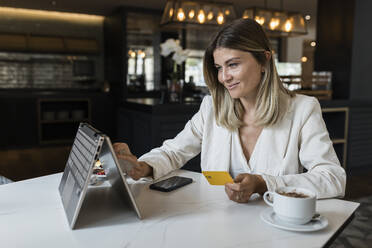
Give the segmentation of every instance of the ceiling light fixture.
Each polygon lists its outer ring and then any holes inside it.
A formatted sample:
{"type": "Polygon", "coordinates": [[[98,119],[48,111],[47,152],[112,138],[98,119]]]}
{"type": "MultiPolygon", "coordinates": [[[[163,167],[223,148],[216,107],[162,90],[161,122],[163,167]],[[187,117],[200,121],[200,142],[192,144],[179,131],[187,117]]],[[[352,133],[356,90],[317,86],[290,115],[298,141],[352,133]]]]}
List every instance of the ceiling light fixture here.
{"type": "Polygon", "coordinates": [[[235,12],[233,5],[230,3],[210,2],[198,1],[169,0],[168,0],[165,7],[160,25],[174,26],[197,25],[215,25],[217,26],[233,20],[237,18],[235,12]]]}
{"type": "Polygon", "coordinates": [[[303,14],[296,12],[283,11],[283,1],[281,1],[281,10],[267,8],[267,1],[265,0],[265,8],[256,7],[248,8],[243,12],[243,18],[250,18],[255,20],[268,32],[273,36],[287,36],[302,35],[307,34],[307,26],[303,14]]]}

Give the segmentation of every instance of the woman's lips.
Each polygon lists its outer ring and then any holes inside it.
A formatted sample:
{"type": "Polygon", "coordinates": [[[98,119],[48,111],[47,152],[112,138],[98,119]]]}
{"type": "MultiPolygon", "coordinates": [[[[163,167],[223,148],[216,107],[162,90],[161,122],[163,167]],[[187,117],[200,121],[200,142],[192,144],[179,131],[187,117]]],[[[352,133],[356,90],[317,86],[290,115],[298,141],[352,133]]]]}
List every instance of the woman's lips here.
{"type": "Polygon", "coordinates": [[[227,85],[228,90],[231,90],[235,88],[239,83],[235,83],[233,84],[227,85]]]}

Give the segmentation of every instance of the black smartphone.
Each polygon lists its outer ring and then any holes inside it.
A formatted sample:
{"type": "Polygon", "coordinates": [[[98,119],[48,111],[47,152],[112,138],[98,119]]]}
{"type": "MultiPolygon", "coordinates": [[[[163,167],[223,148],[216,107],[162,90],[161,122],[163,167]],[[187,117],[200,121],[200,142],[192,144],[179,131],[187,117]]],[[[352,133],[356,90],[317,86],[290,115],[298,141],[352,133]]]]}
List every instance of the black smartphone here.
{"type": "Polygon", "coordinates": [[[150,185],[150,189],[157,190],[164,192],[169,192],[179,188],[188,184],[192,183],[194,181],[190,178],[189,178],[178,176],[174,176],[169,178],[155,183],[150,185]]]}

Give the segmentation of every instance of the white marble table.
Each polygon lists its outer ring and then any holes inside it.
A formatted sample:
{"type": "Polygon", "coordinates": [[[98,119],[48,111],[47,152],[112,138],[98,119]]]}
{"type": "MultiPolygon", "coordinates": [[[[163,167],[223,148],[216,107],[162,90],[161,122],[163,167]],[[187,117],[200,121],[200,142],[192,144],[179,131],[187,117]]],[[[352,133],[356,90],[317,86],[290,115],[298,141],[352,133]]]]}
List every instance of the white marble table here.
{"type": "Polygon", "coordinates": [[[115,204],[111,202],[97,207],[96,213],[80,217],[77,230],[70,230],[59,195],[58,188],[61,174],[57,174],[13,183],[0,186],[0,237],[1,247],[12,248],[35,247],[39,248],[46,247],[95,247],[99,248],[106,247],[219,247],[297,247],[322,247],[352,215],[359,204],[352,202],[335,199],[317,201],[317,211],[329,220],[328,227],[320,231],[305,233],[286,231],[265,224],[260,218],[260,213],[267,208],[261,197],[257,197],[247,204],[239,204],[228,200],[223,186],[212,186],[198,173],[183,171],[178,171],[173,174],[182,174],[194,179],[194,183],[169,193],[158,192],[148,189],[148,183],[140,182],[132,185],[137,200],[144,215],[144,219],[139,220],[133,211],[128,211],[122,203],[115,204]]]}

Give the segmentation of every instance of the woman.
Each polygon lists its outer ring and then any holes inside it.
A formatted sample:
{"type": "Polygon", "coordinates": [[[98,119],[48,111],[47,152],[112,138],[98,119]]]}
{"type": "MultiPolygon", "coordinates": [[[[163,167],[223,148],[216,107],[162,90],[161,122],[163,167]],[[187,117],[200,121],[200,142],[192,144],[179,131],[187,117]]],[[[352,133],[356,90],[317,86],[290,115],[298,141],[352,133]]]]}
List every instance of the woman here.
{"type": "Polygon", "coordinates": [[[229,171],[234,178],[234,183],[225,185],[225,191],[231,200],[242,203],[247,202],[253,193],[263,193],[268,190],[272,191],[281,186],[305,187],[317,193],[318,198],[344,196],[346,175],[337,158],[323,120],[319,103],[315,98],[302,95],[295,95],[284,88],[277,74],[268,40],[260,25],[249,19],[239,19],[223,27],[217,34],[206,50],[204,57],[204,77],[211,94],[203,99],[200,109],[174,139],[166,140],[160,148],[154,149],[137,160],[131,153],[127,145],[123,143],[115,144],[114,146],[119,158],[128,160],[137,165],[128,174],[135,179],[147,176],[158,178],[182,166],[189,160],[201,152],[201,167],[203,171],[229,171]],[[308,171],[302,174],[303,168],[308,171]]]}

